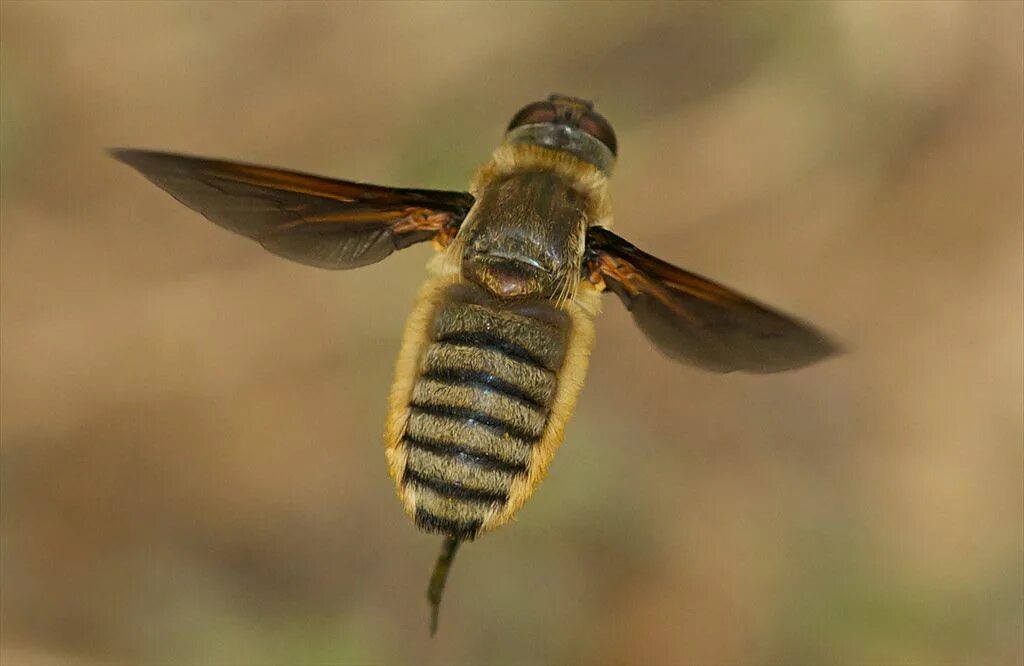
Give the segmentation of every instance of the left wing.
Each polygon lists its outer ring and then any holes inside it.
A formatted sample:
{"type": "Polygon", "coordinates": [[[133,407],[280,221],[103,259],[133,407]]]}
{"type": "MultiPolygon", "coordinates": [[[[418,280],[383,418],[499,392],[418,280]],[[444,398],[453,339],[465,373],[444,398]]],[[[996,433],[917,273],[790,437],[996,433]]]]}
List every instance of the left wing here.
{"type": "Polygon", "coordinates": [[[605,228],[594,226],[587,230],[586,264],[592,275],[601,277],[608,288],[619,296],[643,332],[663,352],[673,358],[716,372],[745,371],[755,373],[768,373],[800,368],[840,352],[838,346],[810,326],[758,303],[726,287],[672,265],[644,252],[605,228]]]}
{"type": "Polygon", "coordinates": [[[111,150],[113,157],[133,167],[174,198],[220,226],[254,240],[273,253],[304,264],[331,269],[349,269],[375,263],[395,251],[426,240],[439,239],[442,243],[453,237],[475,200],[469,193],[418,189],[399,189],[331,179],[281,169],[167,153],[129,149],[111,150]]]}

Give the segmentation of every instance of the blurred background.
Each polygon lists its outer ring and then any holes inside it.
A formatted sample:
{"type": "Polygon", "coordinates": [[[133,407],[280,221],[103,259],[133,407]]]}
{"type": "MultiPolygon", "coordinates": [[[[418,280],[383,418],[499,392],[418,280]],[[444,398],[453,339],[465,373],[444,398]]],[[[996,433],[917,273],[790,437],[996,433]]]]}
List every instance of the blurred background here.
{"type": "Polygon", "coordinates": [[[1024,221],[1024,4],[1009,2],[645,4],[24,3],[2,3],[2,241],[0,245],[2,458],[2,643],[4,664],[768,663],[1007,664],[1024,661],[1024,221]],[[452,573],[437,639],[428,639],[425,587],[440,541],[418,532],[402,512],[386,470],[381,433],[400,333],[432,250],[420,246],[358,271],[334,274],[289,263],[205,221],[105,154],[107,146],[136,146],[218,156],[391,185],[461,189],[490,153],[515,109],[552,91],[593,98],[618,131],[621,150],[613,185],[617,231],[636,244],[820,325],[848,347],[846,356],[803,371],[772,376],[715,375],[673,364],[648,345],[617,300],[607,299],[587,385],[549,478],[513,524],[464,548],[452,573]]]}

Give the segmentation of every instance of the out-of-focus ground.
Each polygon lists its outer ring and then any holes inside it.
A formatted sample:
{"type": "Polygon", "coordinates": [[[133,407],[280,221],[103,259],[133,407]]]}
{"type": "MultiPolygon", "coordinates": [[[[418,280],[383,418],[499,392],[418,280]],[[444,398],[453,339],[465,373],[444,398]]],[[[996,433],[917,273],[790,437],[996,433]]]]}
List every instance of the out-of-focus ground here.
{"type": "Polygon", "coordinates": [[[1024,591],[1024,304],[1024,7],[1020,3],[648,4],[467,4],[3,3],[0,7],[2,146],[2,371],[2,643],[4,664],[728,663],[1021,664],[1024,591]],[[613,183],[618,231],[640,246],[813,321],[847,345],[846,356],[801,372],[772,376],[714,375],[672,364],[651,348],[613,297],[608,297],[587,386],[550,476],[514,524],[463,549],[453,571],[436,640],[427,639],[425,586],[439,543],[416,531],[397,503],[381,449],[385,399],[404,321],[432,250],[418,247],[356,272],[328,273],[285,262],[199,218],[103,152],[107,146],[149,147],[233,158],[385,184],[463,189],[518,106],[553,91],[594,98],[618,130],[622,155],[613,183]]]}

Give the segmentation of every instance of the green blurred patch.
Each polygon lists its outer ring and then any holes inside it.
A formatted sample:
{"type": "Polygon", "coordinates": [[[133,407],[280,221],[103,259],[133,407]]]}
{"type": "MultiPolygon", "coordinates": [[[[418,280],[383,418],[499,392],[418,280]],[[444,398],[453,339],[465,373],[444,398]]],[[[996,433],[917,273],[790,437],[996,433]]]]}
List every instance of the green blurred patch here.
{"type": "Polygon", "coordinates": [[[423,121],[406,140],[404,148],[397,157],[394,166],[397,181],[415,187],[461,190],[466,188],[473,173],[488,157],[501,140],[501,133],[496,131],[493,118],[486,118],[480,114],[466,113],[463,109],[473,109],[472,104],[462,105],[450,99],[422,115],[423,121]]]}
{"type": "Polygon", "coordinates": [[[867,530],[849,529],[850,523],[836,521],[835,528],[805,539],[803,547],[793,558],[792,584],[780,598],[780,604],[769,642],[776,645],[772,663],[853,663],[940,662],[957,655],[973,663],[1006,636],[1013,634],[1015,622],[1007,620],[1020,613],[1019,576],[1004,574],[1015,567],[978,573],[978,579],[962,585],[937,583],[909,572],[890,569],[867,546],[871,535],[867,530]]]}
{"type": "MultiPolygon", "coordinates": [[[[255,653],[254,661],[279,664],[368,664],[380,659],[380,647],[387,643],[377,630],[381,623],[361,609],[358,613],[332,618],[315,615],[286,617],[266,635],[258,636],[256,645],[261,648],[255,653]]],[[[233,652],[224,654],[225,659],[233,658],[233,652]]]]}
{"type": "Polygon", "coordinates": [[[379,661],[382,655],[381,646],[386,644],[378,629],[382,624],[364,609],[344,616],[335,616],[311,613],[290,613],[275,617],[248,618],[236,608],[234,612],[213,612],[202,618],[195,617],[181,625],[188,628],[189,643],[173,654],[168,654],[166,643],[151,645],[153,663],[233,664],[238,663],[323,665],[331,664],[365,664],[379,661]]]}

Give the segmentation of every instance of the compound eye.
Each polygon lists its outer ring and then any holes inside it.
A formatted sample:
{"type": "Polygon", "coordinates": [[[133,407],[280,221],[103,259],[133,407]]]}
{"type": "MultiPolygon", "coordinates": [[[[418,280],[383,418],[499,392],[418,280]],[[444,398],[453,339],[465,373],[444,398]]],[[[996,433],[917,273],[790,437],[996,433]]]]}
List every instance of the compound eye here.
{"type": "Polygon", "coordinates": [[[513,117],[506,131],[510,131],[516,128],[524,125],[535,124],[552,123],[556,121],[557,117],[555,106],[550,101],[541,101],[529,104],[518,111],[513,117]]]}
{"type": "Polygon", "coordinates": [[[578,120],[578,127],[591,136],[602,142],[611,152],[613,156],[617,156],[617,141],[615,133],[610,124],[605,118],[596,112],[592,111],[588,111],[578,120]]]}

